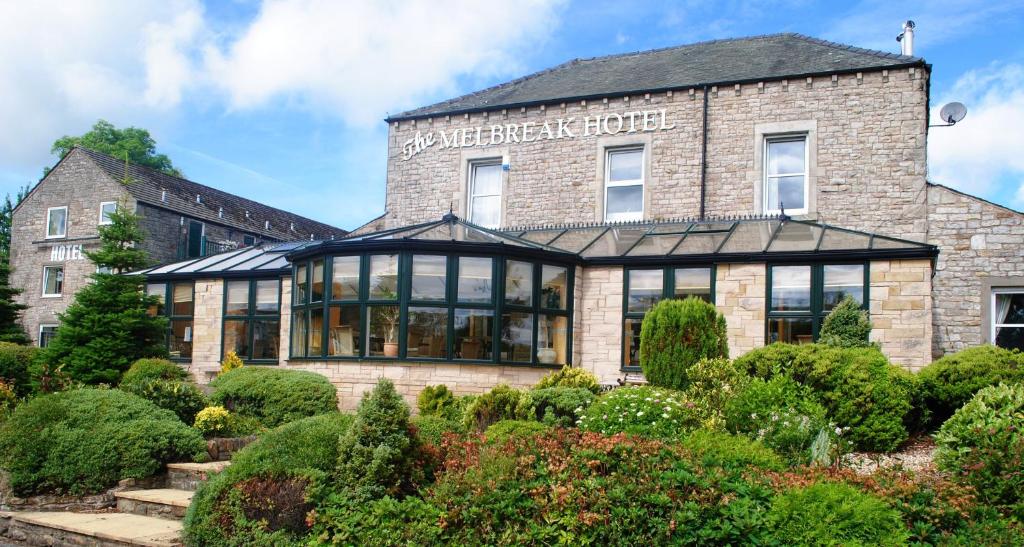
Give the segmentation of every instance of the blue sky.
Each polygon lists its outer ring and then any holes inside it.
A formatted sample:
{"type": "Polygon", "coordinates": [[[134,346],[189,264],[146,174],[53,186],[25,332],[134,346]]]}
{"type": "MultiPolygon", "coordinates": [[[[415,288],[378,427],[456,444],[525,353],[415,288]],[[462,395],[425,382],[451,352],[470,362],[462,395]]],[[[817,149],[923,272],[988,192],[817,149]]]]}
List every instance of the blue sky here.
{"type": "Polygon", "coordinates": [[[1024,211],[1024,20],[1024,1],[706,2],[518,0],[514,2],[252,0],[205,2],[194,0],[80,1],[0,3],[0,162],[0,194],[37,181],[43,167],[55,161],[48,148],[60,135],[83,133],[97,118],[150,129],[162,151],[191,179],[346,228],[355,227],[383,211],[388,115],[491,85],[574,58],[643,50],[711,39],[790,31],[869,48],[897,51],[896,37],[905,18],[918,23],[915,52],[933,65],[931,96],[934,109],[951,99],[966,103],[970,114],[957,127],[934,129],[929,136],[930,179],[1024,211]]]}

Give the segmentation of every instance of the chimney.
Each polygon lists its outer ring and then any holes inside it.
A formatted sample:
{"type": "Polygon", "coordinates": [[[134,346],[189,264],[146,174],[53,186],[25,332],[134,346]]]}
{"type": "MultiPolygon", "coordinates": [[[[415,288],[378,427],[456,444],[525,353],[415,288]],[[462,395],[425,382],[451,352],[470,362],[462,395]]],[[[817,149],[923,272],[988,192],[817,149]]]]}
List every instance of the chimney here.
{"type": "Polygon", "coordinates": [[[913,56],[913,48],[915,23],[911,20],[907,20],[903,25],[903,32],[897,36],[897,41],[900,42],[901,48],[901,54],[907,56],[913,56]]]}

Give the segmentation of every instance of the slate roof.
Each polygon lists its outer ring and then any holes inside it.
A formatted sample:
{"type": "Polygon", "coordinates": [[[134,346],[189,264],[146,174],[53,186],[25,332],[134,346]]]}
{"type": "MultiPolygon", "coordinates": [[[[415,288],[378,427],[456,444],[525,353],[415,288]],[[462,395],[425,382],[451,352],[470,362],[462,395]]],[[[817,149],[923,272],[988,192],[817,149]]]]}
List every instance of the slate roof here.
{"type": "MultiPolygon", "coordinates": [[[[182,178],[169,175],[147,167],[129,163],[128,173],[133,182],[126,186],[126,190],[138,201],[149,205],[174,211],[183,215],[216,224],[227,225],[252,234],[280,241],[308,239],[329,239],[342,237],[349,232],[339,228],[182,178]],[[270,221],[270,229],[265,228],[265,221],[270,221]],[[201,202],[195,201],[198,194],[201,202]]],[[[125,161],[82,147],[76,147],[111,177],[119,181],[125,177],[125,161]]]]}
{"type": "Polygon", "coordinates": [[[911,66],[926,64],[922,58],[860,48],[818,39],[795,33],[777,34],[711,41],[654,50],[586,59],[578,59],[499,85],[449,100],[390,116],[387,121],[400,120],[590,98],[687,88],[705,85],[718,85],[911,66]]]}

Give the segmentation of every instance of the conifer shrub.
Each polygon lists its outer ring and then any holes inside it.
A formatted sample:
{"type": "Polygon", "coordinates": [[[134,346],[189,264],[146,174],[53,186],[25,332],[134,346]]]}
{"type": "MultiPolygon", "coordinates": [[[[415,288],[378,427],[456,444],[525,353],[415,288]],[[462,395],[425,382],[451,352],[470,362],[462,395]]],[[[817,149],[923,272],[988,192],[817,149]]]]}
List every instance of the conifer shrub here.
{"type": "Polygon", "coordinates": [[[815,397],[826,410],[830,420],[840,427],[849,429],[845,436],[857,450],[889,452],[896,449],[908,436],[908,418],[912,413],[912,385],[906,381],[907,373],[889,362],[879,349],[873,347],[855,348],[840,348],[817,344],[796,345],[777,343],[750,352],[736,359],[737,366],[754,376],[766,379],[779,375],[788,376],[798,383],[811,389],[815,397]]]}
{"type": "Polygon", "coordinates": [[[302,418],[337,411],[338,403],[336,390],[327,378],[317,373],[273,367],[246,366],[223,374],[214,379],[210,385],[214,391],[210,399],[212,404],[222,406],[241,418],[252,418],[264,427],[272,427],[302,418]]]}
{"type": "Polygon", "coordinates": [[[411,422],[415,427],[417,436],[422,443],[438,447],[442,445],[445,435],[449,434],[458,435],[465,433],[465,429],[462,420],[452,420],[441,416],[433,415],[422,415],[411,417],[411,422]]]}
{"type": "Polygon", "coordinates": [[[524,405],[525,393],[506,384],[500,384],[490,391],[475,398],[466,408],[463,420],[467,431],[479,433],[484,431],[491,425],[502,420],[529,419],[528,407],[524,405]]]}
{"type": "Polygon", "coordinates": [[[135,361],[127,371],[122,375],[121,384],[142,382],[152,380],[176,380],[180,381],[187,380],[189,376],[187,371],[179,365],[167,359],[155,358],[145,358],[135,361]]]}
{"type": "Polygon", "coordinates": [[[920,370],[917,376],[920,383],[922,404],[930,411],[929,425],[932,429],[937,428],[973,397],[980,389],[1003,382],[1008,383],[1024,382],[1024,353],[1005,349],[990,345],[985,345],[966,349],[943,357],[920,370]]]}
{"type": "Polygon", "coordinates": [[[502,444],[517,439],[529,437],[545,432],[551,428],[540,422],[529,420],[502,420],[488,427],[484,434],[485,442],[502,444]]]}
{"type": "Polygon", "coordinates": [[[586,388],[564,387],[550,387],[548,388],[534,389],[525,393],[520,402],[524,414],[530,418],[549,426],[568,427],[574,427],[578,416],[594,402],[595,396],[593,392],[586,388]]]}
{"type": "Polygon", "coordinates": [[[39,348],[0,341],[0,380],[7,384],[19,397],[26,397],[32,393],[31,374],[32,367],[39,355],[39,348]]]}
{"type": "Polygon", "coordinates": [[[533,389],[543,389],[555,387],[574,388],[583,388],[589,390],[595,394],[600,393],[601,387],[596,376],[591,372],[582,368],[565,365],[560,370],[549,373],[540,379],[533,389]]]}
{"type": "Polygon", "coordinates": [[[220,367],[220,374],[228,372],[244,366],[243,360],[239,357],[237,353],[233,351],[228,351],[225,355],[220,367]]]}
{"type": "Polygon", "coordinates": [[[0,466],[10,473],[11,486],[16,494],[22,496],[44,493],[69,493],[78,495],[98,492],[115,485],[120,479],[149,477],[161,470],[166,463],[206,459],[206,443],[198,432],[182,423],[171,411],[162,409],[140,397],[119,390],[82,388],[36,397],[19,406],[7,422],[0,426],[0,466]]]}
{"type": "Polygon", "coordinates": [[[758,441],[742,436],[722,432],[700,429],[682,438],[680,445],[692,452],[705,467],[719,467],[733,470],[747,468],[781,471],[786,468],[784,460],[770,448],[758,441]]]}
{"type": "Polygon", "coordinates": [[[1024,384],[1000,384],[981,389],[941,427],[935,437],[937,444],[936,463],[941,469],[954,473],[957,480],[975,486],[981,499],[993,505],[1015,508],[1019,516],[1024,516],[1024,384]]]}
{"type": "Polygon", "coordinates": [[[425,386],[417,397],[417,405],[420,415],[426,415],[448,417],[456,410],[456,398],[446,385],[441,384],[432,386],[425,386]]]}
{"type": "Polygon", "coordinates": [[[774,539],[785,544],[808,545],[880,545],[897,546],[907,544],[908,533],[898,512],[887,505],[885,501],[845,484],[825,482],[791,490],[778,495],[772,502],[769,514],[774,539]]]}
{"type": "Polygon", "coordinates": [[[336,476],[345,496],[363,500],[380,498],[385,496],[400,497],[413,491],[417,482],[415,461],[420,457],[420,444],[412,430],[410,422],[410,410],[389,379],[381,379],[370,393],[365,395],[360,404],[353,423],[340,442],[336,476]]]}
{"type": "Polygon", "coordinates": [[[688,370],[701,359],[728,358],[726,321],[713,305],[695,297],[691,297],[684,300],[668,299],[660,302],[646,314],[642,322],[640,340],[640,365],[645,377],[652,385],[674,389],[685,389],[690,383],[688,370]]]}
{"type": "Polygon", "coordinates": [[[867,311],[863,310],[858,302],[850,296],[845,296],[824,319],[819,336],[819,341],[824,344],[837,347],[866,347],[872,344],[869,340],[872,324],[868,317],[867,311]]]}

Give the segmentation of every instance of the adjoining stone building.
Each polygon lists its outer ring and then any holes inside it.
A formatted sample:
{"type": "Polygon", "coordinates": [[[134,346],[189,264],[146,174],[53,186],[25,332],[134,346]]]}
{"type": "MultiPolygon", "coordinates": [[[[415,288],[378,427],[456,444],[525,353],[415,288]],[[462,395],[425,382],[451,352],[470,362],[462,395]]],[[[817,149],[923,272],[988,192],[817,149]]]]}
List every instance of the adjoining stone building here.
{"type": "MultiPolygon", "coordinates": [[[[75,147],[40,181],[14,210],[12,221],[11,262],[12,266],[11,285],[23,291],[18,300],[29,307],[22,315],[22,323],[34,343],[45,346],[58,326],[58,317],[73,300],[74,294],[87,283],[97,268],[83,253],[99,245],[98,227],[108,221],[106,215],[121,204],[137,212],[147,236],[143,246],[155,264],[215,254],[231,249],[298,239],[328,239],[345,236],[347,231],[181,178],[136,165],[85,148],[75,147]]],[[[174,352],[183,359],[189,358],[192,332],[177,324],[170,338],[174,352]]],[[[172,299],[192,299],[182,289],[172,299]]]]}
{"type": "Polygon", "coordinates": [[[1024,334],[1024,215],[927,182],[926,152],[930,66],[918,57],[867,50],[793,34],[778,34],[574,61],[494,87],[389,118],[386,214],[340,240],[271,245],[146,271],[154,293],[166,293],[168,284],[195,285],[196,346],[192,361],[197,374],[213,369],[225,351],[237,350],[251,362],[315,370],[333,379],[347,408],[379,377],[390,377],[410,400],[427,384],[446,383],[457,392],[479,392],[501,382],[525,386],[562,363],[587,368],[609,383],[637,369],[637,334],[643,313],[660,299],[694,295],[715,303],[726,317],[733,356],[774,341],[801,343],[816,340],[823,318],[840,298],[852,295],[869,311],[875,326],[872,337],[895,363],[916,370],[938,354],[987,341],[1020,348],[1024,334]]]}

